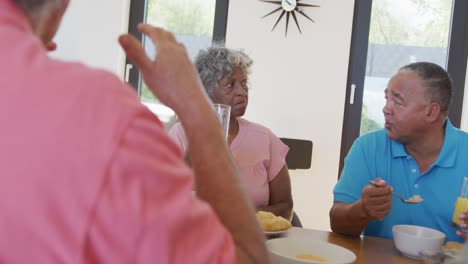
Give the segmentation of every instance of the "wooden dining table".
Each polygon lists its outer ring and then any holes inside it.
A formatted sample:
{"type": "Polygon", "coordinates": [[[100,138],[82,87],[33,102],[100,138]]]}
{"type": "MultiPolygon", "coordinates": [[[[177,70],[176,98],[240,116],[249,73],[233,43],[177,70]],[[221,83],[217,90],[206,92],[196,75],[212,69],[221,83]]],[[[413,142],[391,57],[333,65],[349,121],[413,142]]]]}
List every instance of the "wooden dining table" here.
{"type": "Polygon", "coordinates": [[[338,245],[352,251],[357,257],[355,264],[408,264],[423,263],[422,261],[409,258],[400,254],[396,249],[392,240],[380,238],[362,236],[364,237],[351,237],[337,234],[332,232],[301,228],[293,227],[285,233],[268,237],[270,239],[281,237],[306,238],[306,239],[322,241],[338,245]]]}

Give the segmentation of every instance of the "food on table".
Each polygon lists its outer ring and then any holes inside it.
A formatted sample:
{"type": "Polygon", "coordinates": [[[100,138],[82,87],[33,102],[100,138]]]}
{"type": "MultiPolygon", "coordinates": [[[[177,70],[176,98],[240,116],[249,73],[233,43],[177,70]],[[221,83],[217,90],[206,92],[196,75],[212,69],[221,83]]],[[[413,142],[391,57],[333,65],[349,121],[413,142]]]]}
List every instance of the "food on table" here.
{"type": "Polygon", "coordinates": [[[464,245],[458,242],[453,241],[449,241],[447,242],[446,242],[443,248],[445,251],[449,251],[450,253],[457,254],[460,252],[464,245]]]}
{"type": "Polygon", "coordinates": [[[283,231],[288,229],[292,227],[291,223],[287,220],[280,216],[276,216],[272,213],[263,211],[258,211],[256,215],[260,225],[264,231],[269,232],[283,231]]]}
{"type": "Polygon", "coordinates": [[[326,263],[327,261],[326,259],[316,255],[308,254],[300,254],[295,256],[296,259],[304,260],[308,260],[317,262],[322,263],[326,263]]]}
{"type": "Polygon", "coordinates": [[[405,201],[413,203],[418,203],[423,201],[422,197],[419,195],[415,195],[410,198],[405,201]]]}

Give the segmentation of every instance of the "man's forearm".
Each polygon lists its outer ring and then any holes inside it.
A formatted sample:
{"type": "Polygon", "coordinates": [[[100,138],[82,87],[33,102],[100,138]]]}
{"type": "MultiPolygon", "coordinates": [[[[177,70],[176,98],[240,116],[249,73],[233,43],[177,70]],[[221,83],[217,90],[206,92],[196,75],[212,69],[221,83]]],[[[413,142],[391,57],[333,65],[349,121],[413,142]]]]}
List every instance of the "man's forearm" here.
{"type": "Polygon", "coordinates": [[[352,204],[350,204],[339,202],[335,202],[330,212],[330,220],[331,228],[334,232],[342,234],[356,236],[360,235],[367,225],[371,219],[364,210],[360,200],[352,204]]]}
{"type": "Polygon", "coordinates": [[[224,225],[231,233],[236,245],[238,262],[247,263],[262,263],[268,260],[264,244],[264,239],[255,217],[254,211],[241,187],[235,166],[233,162],[225,139],[222,135],[219,121],[208,104],[202,103],[192,107],[193,111],[185,111],[179,117],[184,126],[190,150],[192,166],[196,176],[196,188],[197,196],[209,203],[215,211],[224,225]]]}

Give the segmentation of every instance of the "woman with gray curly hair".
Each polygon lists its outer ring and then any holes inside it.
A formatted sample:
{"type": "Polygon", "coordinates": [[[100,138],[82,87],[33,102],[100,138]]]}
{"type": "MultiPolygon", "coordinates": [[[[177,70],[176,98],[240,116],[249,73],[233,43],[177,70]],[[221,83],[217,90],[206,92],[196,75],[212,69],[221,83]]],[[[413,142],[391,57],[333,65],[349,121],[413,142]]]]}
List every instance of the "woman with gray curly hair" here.
{"type": "MultiPolygon", "coordinates": [[[[243,182],[258,211],[267,211],[290,220],[293,206],[289,173],[285,162],[285,158],[289,148],[266,127],[241,118],[245,113],[248,103],[248,76],[253,61],[248,55],[241,51],[234,50],[218,45],[214,45],[206,50],[201,50],[195,59],[195,64],[206,91],[213,103],[225,104],[231,106],[231,113],[228,136],[228,143],[239,170],[243,182]]],[[[181,123],[176,123],[169,133],[186,152],[188,147],[185,135],[181,123]]]]}

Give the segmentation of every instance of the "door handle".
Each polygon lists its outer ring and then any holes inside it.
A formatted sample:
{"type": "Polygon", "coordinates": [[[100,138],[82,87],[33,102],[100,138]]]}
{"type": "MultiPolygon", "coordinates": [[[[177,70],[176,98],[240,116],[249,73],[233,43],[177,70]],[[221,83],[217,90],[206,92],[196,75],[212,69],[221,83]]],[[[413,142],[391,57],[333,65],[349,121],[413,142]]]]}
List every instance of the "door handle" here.
{"type": "Polygon", "coordinates": [[[128,63],[129,64],[126,64],[125,68],[124,81],[128,83],[129,82],[130,74],[130,70],[133,69],[133,65],[128,63]]]}
{"type": "Polygon", "coordinates": [[[355,84],[351,84],[350,99],[349,103],[352,105],[353,103],[354,105],[354,101],[356,86],[355,84]]]}

